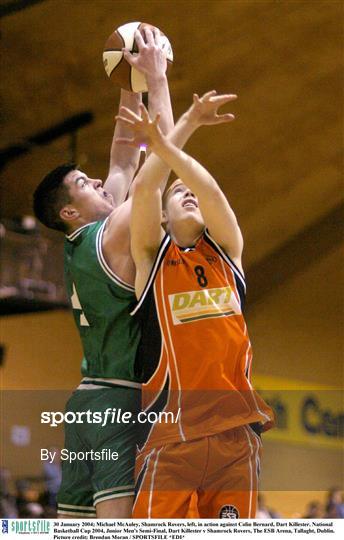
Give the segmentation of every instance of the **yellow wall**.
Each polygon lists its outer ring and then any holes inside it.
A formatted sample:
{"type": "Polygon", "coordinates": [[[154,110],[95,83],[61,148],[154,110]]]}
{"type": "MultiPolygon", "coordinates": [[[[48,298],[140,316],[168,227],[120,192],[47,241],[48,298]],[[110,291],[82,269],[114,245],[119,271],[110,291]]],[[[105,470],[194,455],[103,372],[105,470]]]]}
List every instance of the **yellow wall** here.
{"type": "Polygon", "coordinates": [[[2,391],[1,404],[1,466],[9,468],[14,476],[31,475],[40,475],[42,471],[42,464],[40,460],[40,447],[63,446],[63,431],[61,427],[53,428],[40,424],[40,415],[42,411],[63,411],[67,397],[80,381],[80,367],[82,351],[71,313],[64,311],[18,315],[0,318],[0,341],[6,348],[4,364],[0,371],[0,378],[2,391]],[[13,426],[30,427],[30,443],[26,446],[19,446],[11,443],[11,430],[13,426]]]}
{"type": "Polygon", "coordinates": [[[248,306],[248,326],[253,346],[255,371],[260,374],[283,376],[288,378],[327,384],[337,386],[343,386],[343,290],[343,249],[341,247],[309,266],[303,274],[293,275],[293,260],[286,261],[290,269],[291,279],[279,288],[272,291],[270,295],[253,306],[248,306]]]}
{"type": "MultiPolygon", "coordinates": [[[[253,370],[262,378],[266,375],[308,382],[307,388],[317,389],[319,384],[343,389],[343,264],[342,249],[338,248],[315,263],[311,264],[305,272],[293,276],[293,260],[289,261],[291,276],[290,280],[275,290],[264,300],[249,308],[248,317],[248,327],[253,345],[254,359],[253,370]]],[[[300,444],[273,441],[263,437],[264,447],[261,484],[262,490],[267,490],[266,499],[268,504],[278,510],[286,517],[304,513],[307,502],[313,499],[323,500],[325,491],[333,485],[343,484],[344,466],[342,450],[308,446],[300,444]]],[[[341,399],[336,406],[343,411],[343,403],[341,399]]]]}
{"type": "Polygon", "coordinates": [[[82,351],[78,336],[71,313],[67,311],[58,311],[33,314],[17,315],[0,318],[0,341],[6,348],[4,364],[0,371],[1,382],[4,389],[73,389],[80,379],[80,367],[82,355],[82,351]]]}

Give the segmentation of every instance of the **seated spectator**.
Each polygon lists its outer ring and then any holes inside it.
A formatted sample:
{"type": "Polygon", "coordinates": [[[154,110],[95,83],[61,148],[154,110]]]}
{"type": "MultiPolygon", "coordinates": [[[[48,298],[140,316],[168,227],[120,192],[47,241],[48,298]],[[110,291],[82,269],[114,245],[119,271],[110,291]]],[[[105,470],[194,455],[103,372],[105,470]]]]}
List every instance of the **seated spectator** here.
{"type": "Polygon", "coordinates": [[[344,508],[343,497],[341,489],[337,487],[334,487],[329,490],[327,497],[326,508],[326,517],[333,518],[344,518],[344,508]]]}
{"type": "Polygon", "coordinates": [[[315,500],[308,503],[305,514],[302,518],[309,519],[320,519],[324,517],[324,511],[322,503],[319,501],[315,500]]]}
{"type": "Polygon", "coordinates": [[[43,462],[43,469],[46,486],[48,497],[48,506],[55,508],[56,506],[56,498],[61,482],[62,475],[61,468],[60,450],[56,448],[50,448],[49,451],[55,453],[51,454],[55,456],[52,463],[48,462],[43,462]]]}
{"type": "Polygon", "coordinates": [[[16,502],[20,519],[21,518],[34,518],[43,517],[44,513],[43,507],[38,501],[40,495],[38,489],[32,488],[30,479],[26,478],[21,478],[16,481],[17,493],[16,502]]]}
{"type": "Polygon", "coordinates": [[[258,503],[257,507],[256,518],[261,519],[270,519],[281,518],[281,515],[276,512],[272,509],[267,507],[265,502],[265,498],[260,492],[258,495],[258,503]]]}
{"type": "Polygon", "coordinates": [[[15,496],[11,495],[9,486],[11,481],[11,474],[9,470],[4,468],[0,468],[0,517],[5,518],[18,518],[18,513],[16,505],[15,496]]]}

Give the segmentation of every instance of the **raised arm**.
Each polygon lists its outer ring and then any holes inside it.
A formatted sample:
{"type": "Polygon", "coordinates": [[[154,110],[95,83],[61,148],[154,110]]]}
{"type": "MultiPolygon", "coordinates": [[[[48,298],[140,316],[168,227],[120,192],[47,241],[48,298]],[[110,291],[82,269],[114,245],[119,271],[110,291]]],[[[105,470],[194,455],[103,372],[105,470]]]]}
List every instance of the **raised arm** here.
{"type": "MultiPolygon", "coordinates": [[[[124,201],[126,197],[139,163],[139,148],[125,148],[116,142],[119,138],[130,136],[130,129],[122,122],[116,122],[110,153],[110,163],[108,175],[104,185],[105,190],[112,195],[117,206],[124,201]]],[[[139,106],[141,102],[141,94],[135,94],[122,89],[121,93],[119,109],[124,106],[137,114],[139,111],[139,106]]]]}
{"type": "Polygon", "coordinates": [[[165,134],[169,133],[173,128],[174,124],[172,108],[170,97],[168,82],[166,74],[167,62],[166,56],[162,49],[160,31],[156,28],[144,28],[143,30],[145,41],[140,31],[135,30],[135,40],[137,44],[139,53],[135,56],[125,49],[124,54],[125,59],[134,67],[144,74],[148,89],[149,111],[151,118],[155,117],[158,112],[161,116],[160,123],[160,130],[165,134]]]}
{"type": "Polygon", "coordinates": [[[225,250],[234,261],[240,269],[242,269],[241,260],[243,245],[243,238],[236,217],[225,196],[214,178],[200,163],[177,147],[170,141],[163,137],[159,137],[153,147],[153,151],[163,160],[167,163],[176,174],[198,198],[198,202],[205,224],[214,240],[225,250]]]}
{"type": "MultiPolygon", "coordinates": [[[[151,118],[155,118],[158,113],[160,114],[160,121],[159,125],[161,130],[164,134],[170,133],[174,126],[173,114],[168,83],[166,74],[167,64],[167,60],[161,46],[161,38],[160,31],[156,28],[143,28],[144,39],[140,31],[135,31],[135,39],[138,47],[139,55],[134,55],[127,51],[124,52],[124,56],[129,63],[144,74],[148,89],[148,107],[151,118]]],[[[165,168],[163,177],[160,179],[162,192],[165,188],[169,174],[169,169],[165,168]]]]}
{"type": "Polygon", "coordinates": [[[173,112],[172,107],[167,77],[166,75],[167,63],[166,57],[162,50],[161,39],[161,35],[159,29],[153,29],[151,32],[148,28],[146,31],[146,39],[148,44],[156,49],[157,63],[158,69],[150,70],[146,73],[146,78],[148,89],[148,98],[149,108],[148,108],[151,118],[155,118],[158,113],[160,113],[160,123],[159,123],[162,133],[169,134],[172,130],[174,126],[173,112]]]}
{"type": "MultiPolygon", "coordinates": [[[[140,295],[149,273],[161,240],[162,233],[161,222],[161,194],[160,190],[161,180],[170,166],[153,153],[147,160],[136,177],[134,194],[133,199],[131,227],[131,238],[132,254],[137,268],[136,281],[137,294],[140,295]]],[[[189,110],[182,115],[168,138],[174,145],[183,146],[195,130],[202,125],[213,125],[228,122],[235,118],[231,113],[217,115],[218,107],[236,98],[236,95],[216,95],[216,91],[212,91],[199,98],[195,93],[193,103],[189,110]]],[[[156,133],[163,136],[157,126],[157,121],[151,122],[144,108],[142,108],[142,119],[127,110],[122,110],[120,119],[130,125],[134,133],[134,137],[130,139],[125,139],[118,142],[137,146],[142,143],[152,145],[151,135],[156,133]]]]}
{"type": "MultiPolygon", "coordinates": [[[[145,75],[148,89],[150,115],[154,118],[159,111],[161,115],[160,126],[164,134],[170,132],[174,125],[172,109],[166,72],[167,66],[166,57],[161,48],[161,38],[159,29],[144,29],[145,41],[139,31],[135,31],[135,37],[138,47],[138,55],[132,55],[129,51],[124,50],[125,60],[145,75]]],[[[117,122],[111,149],[109,173],[104,188],[113,196],[117,206],[125,200],[139,163],[139,147],[124,147],[117,144],[117,140],[129,137],[130,131],[125,123],[117,122]]],[[[125,107],[138,114],[141,95],[121,90],[120,108],[125,107]]],[[[162,181],[167,182],[168,173],[162,181]]]]}

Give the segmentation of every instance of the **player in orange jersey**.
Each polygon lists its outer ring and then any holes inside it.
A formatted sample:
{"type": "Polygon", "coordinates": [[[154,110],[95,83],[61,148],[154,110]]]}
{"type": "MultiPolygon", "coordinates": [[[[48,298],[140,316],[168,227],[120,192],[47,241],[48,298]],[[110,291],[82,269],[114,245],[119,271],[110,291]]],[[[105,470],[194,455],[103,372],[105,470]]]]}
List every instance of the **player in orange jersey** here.
{"type": "MultiPolygon", "coordinates": [[[[250,382],[251,360],[251,347],[242,311],[245,294],[245,281],[241,263],[243,240],[234,212],[215,180],[198,162],[178,148],[159,130],[158,117],[152,122],[142,105],[140,117],[130,111],[121,109],[121,117],[135,132],[130,144],[147,144],[155,155],[141,170],[136,180],[131,225],[132,253],[137,269],[135,285],[138,302],[133,314],[141,319],[143,337],[137,354],[144,367],[143,409],[147,415],[163,411],[175,414],[172,422],[147,424],[142,433],[137,461],[137,493],[133,516],[139,518],[178,518],[186,516],[192,494],[197,491],[199,517],[226,518],[255,518],[261,441],[253,426],[263,430],[272,426],[273,412],[254,391],[250,382]],[[160,189],[160,179],[164,167],[170,167],[179,177],[165,194],[163,213],[160,189]],[[166,227],[166,234],[161,226],[161,214],[166,227]]],[[[209,93],[207,100],[216,99],[215,93],[209,93]]]]}

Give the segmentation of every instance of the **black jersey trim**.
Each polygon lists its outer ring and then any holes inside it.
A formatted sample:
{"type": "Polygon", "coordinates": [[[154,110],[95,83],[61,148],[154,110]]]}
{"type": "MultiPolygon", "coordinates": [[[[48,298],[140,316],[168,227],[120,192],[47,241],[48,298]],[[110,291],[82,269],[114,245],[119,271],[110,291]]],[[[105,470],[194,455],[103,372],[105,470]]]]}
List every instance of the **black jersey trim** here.
{"type": "Polygon", "coordinates": [[[204,238],[207,243],[219,254],[224,261],[230,268],[233,273],[236,285],[240,300],[241,309],[244,310],[246,291],[246,285],[244,276],[237,266],[228,255],[215,241],[210,235],[206,229],[204,233],[204,238]]]}
{"type": "Polygon", "coordinates": [[[100,228],[97,234],[96,241],[96,248],[98,261],[101,267],[106,274],[120,287],[128,291],[133,292],[135,291],[134,287],[117,276],[113,271],[108,265],[104,257],[102,249],[102,240],[104,229],[106,225],[108,218],[106,218],[103,224],[100,228]]]}
{"type": "Polygon", "coordinates": [[[244,287],[246,289],[245,277],[238,267],[225,251],[224,251],[210,235],[207,229],[204,232],[205,239],[216,249],[226,262],[230,265],[233,270],[238,276],[244,287]]]}
{"type": "Polygon", "coordinates": [[[144,289],[134,309],[130,314],[131,316],[135,315],[143,303],[143,302],[146,297],[149,290],[153,283],[160,266],[169,247],[171,242],[170,236],[166,233],[161,243],[159,248],[153,265],[148,279],[144,289]]]}
{"type": "MultiPolygon", "coordinates": [[[[147,416],[151,412],[158,414],[163,411],[164,411],[169,399],[170,389],[170,377],[169,372],[167,369],[164,382],[159,394],[156,395],[153,401],[149,404],[147,408],[143,409],[147,416]]],[[[146,445],[155,424],[147,422],[140,425],[140,431],[138,436],[137,447],[139,451],[142,451],[146,445]]]]}

